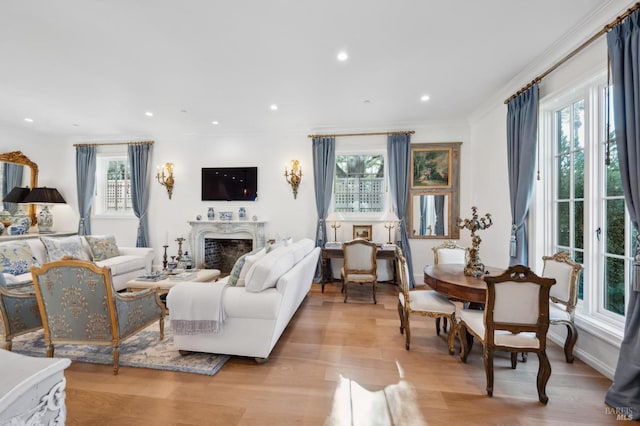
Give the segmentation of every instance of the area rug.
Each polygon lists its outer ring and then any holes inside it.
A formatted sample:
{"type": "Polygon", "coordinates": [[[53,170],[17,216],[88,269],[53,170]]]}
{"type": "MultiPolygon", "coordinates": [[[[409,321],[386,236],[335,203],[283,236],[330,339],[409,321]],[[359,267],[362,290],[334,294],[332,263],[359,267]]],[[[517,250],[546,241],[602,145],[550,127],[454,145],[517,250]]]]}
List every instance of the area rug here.
{"type": "MultiPolygon", "coordinates": [[[[185,356],[181,356],[173,344],[173,337],[169,321],[165,321],[165,340],[159,341],[159,324],[156,322],[145,329],[125,340],[121,343],[119,365],[124,366],[175,371],[199,374],[212,376],[217,373],[230,357],[229,355],[223,355],[203,353],[192,353],[185,356]]],[[[113,361],[111,346],[71,345],[55,345],[54,357],[62,357],[77,361],[92,363],[112,365],[113,361]]],[[[13,338],[13,351],[19,353],[31,356],[46,357],[46,351],[43,331],[40,330],[13,338]]]]}

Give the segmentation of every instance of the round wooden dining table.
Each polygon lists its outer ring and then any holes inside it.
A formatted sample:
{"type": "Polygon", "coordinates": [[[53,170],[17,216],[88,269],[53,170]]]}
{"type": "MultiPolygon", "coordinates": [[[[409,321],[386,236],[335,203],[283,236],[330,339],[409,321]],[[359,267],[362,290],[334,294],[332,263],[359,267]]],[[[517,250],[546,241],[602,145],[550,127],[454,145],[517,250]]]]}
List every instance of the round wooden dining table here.
{"type": "MultiPolygon", "coordinates": [[[[464,264],[437,264],[424,267],[424,282],[433,289],[453,299],[481,304],[485,304],[486,292],[486,284],[483,277],[476,277],[464,275],[464,264]]],[[[505,269],[490,267],[486,267],[487,275],[498,275],[504,272],[505,269]]]]}

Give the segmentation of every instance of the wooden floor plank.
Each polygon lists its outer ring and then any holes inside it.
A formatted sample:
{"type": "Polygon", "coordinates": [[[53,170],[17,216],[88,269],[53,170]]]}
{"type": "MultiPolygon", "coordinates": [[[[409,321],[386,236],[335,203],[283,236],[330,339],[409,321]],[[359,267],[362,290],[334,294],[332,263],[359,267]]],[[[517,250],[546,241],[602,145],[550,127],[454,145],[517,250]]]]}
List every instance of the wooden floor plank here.
{"type": "Polygon", "coordinates": [[[480,345],[475,345],[466,364],[447,352],[446,333],[436,336],[434,319],[413,317],[411,351],[404,348],[405,337],[399,333],[396,287],[388,284],[378,285],[378,304],[372,304],[370,287],[350,286],[348,303],[343,303],[339,285],[330,283],[321,293],[319,285],[315,285],[286,330],[266,363],[259,365],[249,358],[234,357],[213,377],[121,366],[119,376],[113,376],[111,367],[74,362],[67,372],[67,425],[283,425],[290,424],[315,425],[368,422],[374,412],[380,424],[416,424],[443,425],[456,424],[565,425],[569,424],[592,425],[617,424],[615,416],[607,411],[603,399],[611,381],[577,359],[572,365],[565,362],[562,348],[550,342],[548,353],[553,370],[547,389],[550,401],[545,407],[538,402],[536,388],[537,358],[533,356],[512,371],[507,354],[496,355],[494,398],[489,398],[485,392],[485,378],[480,345]],[[360,412],[343,413],[344,406],[362,407],[360,412]]]}

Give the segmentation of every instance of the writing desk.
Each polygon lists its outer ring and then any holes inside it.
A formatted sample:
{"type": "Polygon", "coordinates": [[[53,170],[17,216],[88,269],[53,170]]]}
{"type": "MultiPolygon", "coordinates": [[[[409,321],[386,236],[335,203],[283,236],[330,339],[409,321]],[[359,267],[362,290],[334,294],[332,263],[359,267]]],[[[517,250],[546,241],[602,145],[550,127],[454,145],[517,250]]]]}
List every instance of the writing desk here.
{"type": "MultiPolygon", "coordinates": [[[[331,243],[331,247],[323,247],[321,255],[321,271],[322,275],[321,279],[322,291],[323,293],[325,285],[332,275],[331,268],[330,259],[334,258],[337,259],[344,259],[344,254],[342,246],[334,247],[335,243],[331,243]]],[[[379,246],[376,255],[376,259],[383,259],[397,261],[396,252],[396,247],[393,245],[385,245],[383,246],[379,246]]],[[[394,267],[394,283],[397,271],[397,267],[394,267]]]]}

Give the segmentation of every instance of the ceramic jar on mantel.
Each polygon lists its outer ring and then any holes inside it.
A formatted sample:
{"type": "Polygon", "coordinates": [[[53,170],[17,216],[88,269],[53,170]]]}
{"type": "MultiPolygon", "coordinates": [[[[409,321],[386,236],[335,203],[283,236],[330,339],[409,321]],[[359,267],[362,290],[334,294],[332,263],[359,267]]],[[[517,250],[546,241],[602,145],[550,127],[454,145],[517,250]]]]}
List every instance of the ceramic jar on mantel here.
{"type": "Polygon", "coordinates": [[[239,208],[238,216],[239,220],[246,220],[247,218],[246,208],[242,207],[239,208]]]}
{"type": "Polygon", "coordinates": [[[208,220],[214,220],[215,214],[214,208],[213,207],[209,207],[208,209],[207,216],[208,220]]]}

